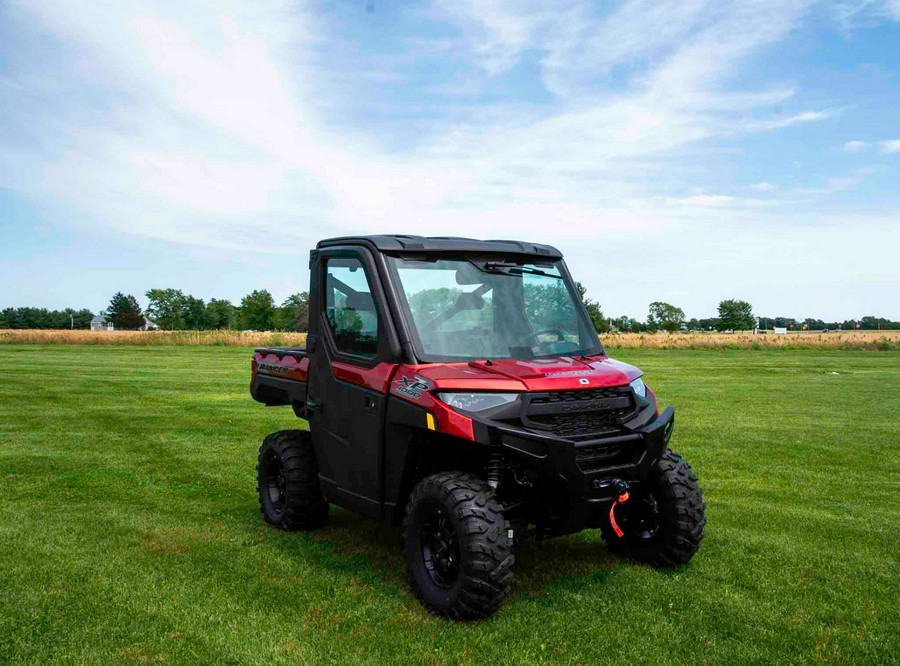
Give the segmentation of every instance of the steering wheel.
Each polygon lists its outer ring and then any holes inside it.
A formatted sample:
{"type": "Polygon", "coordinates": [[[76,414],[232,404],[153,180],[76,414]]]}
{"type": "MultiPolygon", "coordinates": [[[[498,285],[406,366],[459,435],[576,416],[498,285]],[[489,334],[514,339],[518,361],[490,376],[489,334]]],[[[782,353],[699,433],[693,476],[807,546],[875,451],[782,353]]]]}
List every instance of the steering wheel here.
{"type": "Polygon", "coordinates": [[[560,329],[552,327],[541,329],[533,332],[529,334],[528,338],[534,338],[536,342],[538,336],[548,333],[553,333],[557,335],[557,341],[565,341],[565,335],[560,329]]]}

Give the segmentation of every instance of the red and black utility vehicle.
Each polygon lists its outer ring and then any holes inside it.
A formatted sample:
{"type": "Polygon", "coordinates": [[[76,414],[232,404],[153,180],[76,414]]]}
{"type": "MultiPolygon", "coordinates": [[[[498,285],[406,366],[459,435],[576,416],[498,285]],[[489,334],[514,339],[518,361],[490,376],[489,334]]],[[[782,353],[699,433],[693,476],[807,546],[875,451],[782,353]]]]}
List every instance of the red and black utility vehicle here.
{"type": "Polygon", "coordinates": [[[686,564],[700,547],[705,521],[701,490],[687,463],[669,448],[675,418],[672,406],[660,412],[654,393],[644,383],[639,369],[607,357],[558,249],[525,242],[385,235],[324,240],[311,253],[309,334],[306,347],[256,349],[252,364],[251,395],[265,405],[290,405],[310,429],[282,431],[267,437],[259,451],[258,490],[264,520],[282,530],[312,530],[327,521],[330,503],[392,525],[402,524],[409,580],[418,598],[430,610],[452,618],[476,619],[496,611],[511,588],[514,546],[528,536],[546,538],[598,527],[611,550],[660,568],[686,564]]]}

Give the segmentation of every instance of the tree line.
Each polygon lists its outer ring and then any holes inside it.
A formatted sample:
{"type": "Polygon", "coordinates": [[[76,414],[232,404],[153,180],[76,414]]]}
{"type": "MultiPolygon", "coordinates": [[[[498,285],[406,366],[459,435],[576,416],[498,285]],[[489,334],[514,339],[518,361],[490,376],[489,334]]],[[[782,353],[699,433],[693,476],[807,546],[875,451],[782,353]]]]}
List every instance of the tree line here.
{"type": "MultiPolygon", "coordinates": [[[[306,331],[308,327],[309,294],[305,291],[293,294],[278,305],[268,290],[256,290],[246,295],[237,306],[225,299],[211,299],[207,302],[177,289],[168,288],[147,290],[148,305],[143,309],[134,295],[116,292],[106,309],[98,313],[118,330],[136,330],[146,327],[148,321],[163,330],[205,330],[218,329],[306,331]]],[[[88,329],[95,313],[87,309],[50,310],[41,308],[21,307],[0,310],[0,328],[21,329],[88,329]]]]}
{"type": "MultiPolygon", "coordinates": [[[[267,331],[307,331],[309,315],[309,294],[305,291],[292,294],[278,305],[268,290],[255,290],[243,297],[237,306],[226,299],[202,299],[173,288],[157,289],[146,291],[148,306],[144,309],[133,295],[117,292],[101,315],[118,330],[129,330],[143,328],[147,319],[163,330],[208,330],[231,329],[267,331]]],[[[598,332],[712,331],[735,331],[781,327],[791,330],[900,330],[900,322],[873,316],[830,322],[812,318],[800,319],[789,317],[756,317],[749,302],[730,298],[719,303],[717,317],[687,319],[683,309],[659,300],[650,304],[646,318],[642,320],[626,315],[609,318],[605,316],[599,303],[586,297],[586,288],[580,283],[575,283],[592,323],[598,332]]],[[[21,307],[0,310],[0,328],[47,329],[88,328],[94,315],[89,309],[48,310],[43,308],[21,307]]]]}
{"type": "Polygon", "coordinates": [[[117,293],[103,314],[118,329],[139,328],[144,325],[145,318],[163,330],[219,330],[224,329],[257,330],[306,331],[308,327],[309,292],[299,292],[291,295],[277,306],[269,290],[255,290],[242,298],[240,305],[236,306],[226,299],[211,299],[207,302],[175,288],[147,290],[148,306],[142,311],[135,296],[117,293]]]}
{"type": "Polygon", "coordinates": [[[31,329],[49,329],[88,328],[94,315],[89,309],[76,310],[69,307],[63,310],[50,310],[43,308],[27,307],[11,308],[0,309],[0,328],[31,329]]]}
{"type": "Polygon", "coordinates": [[[798,319],[790,317],[769,317],[754,315],[751,303],[736,299],[723,300],[719,304],[717,317],[687,319],[683,310],[671,304],[659,301],[650,304],[646,320],[642,321],[626,315],[612,318],[604,317],[598,304],[585,298],[580,283],[579,288],[595,328],[602,333],[612,331],[632,332],[681,331],[746,331],[755,329],[770,330],[776,327],[792,330],[900,330],[900,322],[873,316],[829,322],[812,318],[798,319]]]}

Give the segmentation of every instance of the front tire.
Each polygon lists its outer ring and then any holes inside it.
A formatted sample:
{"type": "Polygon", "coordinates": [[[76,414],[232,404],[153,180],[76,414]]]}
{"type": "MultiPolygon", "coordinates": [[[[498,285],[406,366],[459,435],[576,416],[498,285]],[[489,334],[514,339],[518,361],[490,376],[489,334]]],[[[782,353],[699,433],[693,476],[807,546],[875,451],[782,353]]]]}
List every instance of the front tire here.
{"type": "Polygon", "coordinates": [[[617,533],[612,521],[601,528],[601,533],[610,550],[634,560],[659,568],[671,568],[687,564],[700,547],[706,521],[702,490],[688,463],[677,453],[667,450],[640,489],[626,503],[613,505],[611,515],[622,534],[617,533]]]}
{"type": "Polygon", "coordinates": [[[329,506],[323,495],[318,476],[318,467],[309,431],[288,430],[274,433],[265,438],[259,452],[257,471],[257,486],[261,512],[266,522],[278,529],[286,531],[311,530],[322,526],[328,519],[329,506]]]}
{"type": "Polygon", "coordinates": [[[416,596],[428,610],[451,619],[472,620],[484,618],[497,611],[510,591],[513,577],[512,540],[509,536],[501,505],[485,481],[471,474],[462,472],[446,472],[427,477],[414,488],[408,501],[403,529],[404,544],[409,582],[416,596]]]}

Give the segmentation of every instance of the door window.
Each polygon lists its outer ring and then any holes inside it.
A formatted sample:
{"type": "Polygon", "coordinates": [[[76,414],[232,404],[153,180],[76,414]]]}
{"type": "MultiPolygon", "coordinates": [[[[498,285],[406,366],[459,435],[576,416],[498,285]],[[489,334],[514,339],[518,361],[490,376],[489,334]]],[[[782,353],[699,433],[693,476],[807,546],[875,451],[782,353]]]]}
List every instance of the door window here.
{"type": "Polygon", "coordinates": [[[333,339],[338,352],[369,359],[376,357],[378,345],[378,314],[372,294],[371,285],[363,265],[358,258],[330,258],[326,264],[326,315],[333,339]]]}

